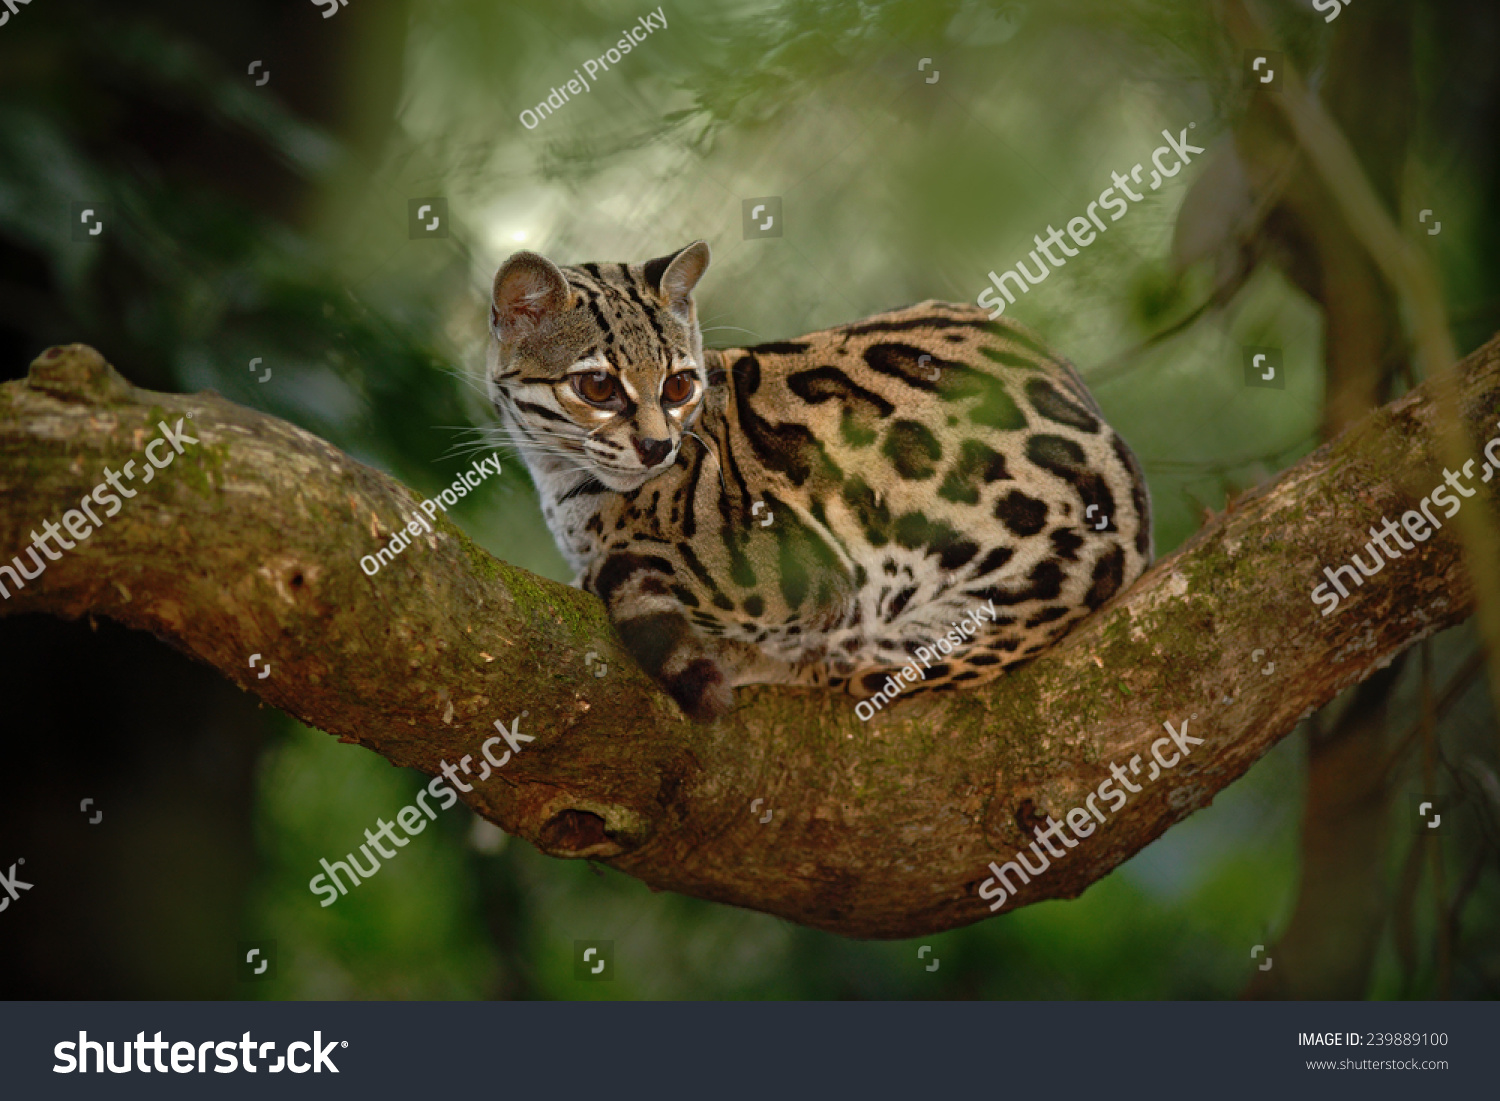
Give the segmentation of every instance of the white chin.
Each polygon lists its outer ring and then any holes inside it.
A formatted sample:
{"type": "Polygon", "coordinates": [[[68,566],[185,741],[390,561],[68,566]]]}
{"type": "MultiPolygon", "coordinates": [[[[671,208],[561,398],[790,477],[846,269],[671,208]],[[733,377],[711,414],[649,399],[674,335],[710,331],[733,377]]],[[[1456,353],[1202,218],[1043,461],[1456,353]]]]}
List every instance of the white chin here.
{"type": "Polygon", "coordinates": [[[592,470],[594,478],[611,490],[617,492],[628,492],[638,489],[660,473],[663,468],[635,473],[616,472],[602,470],[596,467],[592,470]]]}

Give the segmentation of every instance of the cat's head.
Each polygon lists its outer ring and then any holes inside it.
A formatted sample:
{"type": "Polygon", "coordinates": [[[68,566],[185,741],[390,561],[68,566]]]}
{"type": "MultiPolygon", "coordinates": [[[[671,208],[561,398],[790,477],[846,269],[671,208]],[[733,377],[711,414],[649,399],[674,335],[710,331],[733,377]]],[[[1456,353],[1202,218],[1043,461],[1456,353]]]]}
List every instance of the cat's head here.
{"type": "Polygon", "coordinates": [[[490,399],[511,424],[521,450],[565,467],[571,462],[614,491],[634,490],[667,469],[676,459],[685,435],[702,411],[708,380],[692,291],[710,263],[710,249],[701,239],[671,255],[634,265],[593,263],[561,268],[534,252],[518,251],[501,266],[494,279],[490,323],[492,338],[488,376],[490,399]]]}

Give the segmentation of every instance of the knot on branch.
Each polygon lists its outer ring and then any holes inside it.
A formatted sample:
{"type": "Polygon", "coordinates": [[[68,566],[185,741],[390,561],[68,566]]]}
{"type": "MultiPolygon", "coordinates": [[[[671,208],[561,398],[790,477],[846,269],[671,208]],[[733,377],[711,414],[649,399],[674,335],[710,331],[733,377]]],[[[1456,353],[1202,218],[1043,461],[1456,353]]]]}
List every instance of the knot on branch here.
{"type": "Polygon", "coordinates": [[[80,404],[105,404],[115,401],[130,400],[135,388],[122,376],[93,348],[82,343],[48,348],[30,364],[26,385],[31,389],[43,392],[60,400],[80,404]]]}
{"type": "Polygon", "coordinates": [[[589,803],[588,810],[574,805],[558,810],[547,817],[537,834],[535,843],[544,852],[557,857],[605,859],[618,856],[639,846],[649,831],[649,825],[641,816],[623,807],[589,803]]]}

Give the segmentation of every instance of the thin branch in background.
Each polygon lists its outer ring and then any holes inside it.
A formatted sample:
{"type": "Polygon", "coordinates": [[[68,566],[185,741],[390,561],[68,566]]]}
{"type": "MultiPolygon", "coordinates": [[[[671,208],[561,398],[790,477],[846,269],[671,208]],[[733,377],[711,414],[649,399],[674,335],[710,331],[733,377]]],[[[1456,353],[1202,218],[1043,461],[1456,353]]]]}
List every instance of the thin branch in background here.
{"type": "MultiPolygon", "coordinates": [[[[1457,956],[1463,933],[1462,920],[1465,909],[1483,877],[1485,869],[1500,868],[1500,824],[1495,817],[1500,808],[1500,778],[1479,756],[1469,755],[1460,769],[1444,758],[1443,765],[1451,783],[1462,792],[1462,803],[1476,807],[1480,835],[1476,850],[1444,914],[1439,915],[1446,923],[1446,930],[1451,953],[1457,956]]],[[[1484,986],[1490,986],[1485,976],[1471,960],[1471,971],[1484,986]]]]}
{"type": "MultiPolygon", "coordinates": [[[[1481,648],[1470,654],[1461,667],[1453,676],[1437,702],[1434,711],[1434,721],[1440,722],[1446,714],[1466,693],[1475,677],[1483,671],[1486,659],[1485,651],[1481,648]]],[[[1390,753],[1382,769],[1385,783],[1390,785],[1396,769],[1423,731],[1424,716],[1411,724],[1398,741],[1397,745],[1390,753]]]]}
{"type": "MultiPolygon", "coordinates": [[[[1436,833],[1423,833],[1422,841],[1430,850],[1432,858],[1434,929],[1436,941],[1437,997],[1446,1000],[1451,996],[1451,947],[1447,917],[1448,911],[1445,887],[1441,837],[1436,833]]],[[[1433,673],[1430,638],[1420,643],[1421,669],[1420,683],[1421,721],[1424,748],[1423,761],[1423,791],[1436,801],[1438,753],[1435,710],[1432,692],[1433,673]]]]}
{"type": "Polygon", "coordinates": [[[1140,366],[1139,357],[1156,346],[1182,333],[1199,320],[1220,299],[1216,293],[1207,298],[1184,317],[1151,335],[1133,347],[1119,353],[1092,371],[1085,373],[1085,379],[1091,386],[1096,387],[1111,381],[1140,366]]]}
{"type": "Polygon", "coordinates": [[[1452,768],[1450,774],[1455,784],[1461,788],[1466,799],[1472,799],[1478,811],[1478,822],[1485,841],[1495,853],[1495,866],[1500,869],[1500,778],[1491,766],[1476,755],[1471,754],[1466,758],[1463,769],[1452,768]]]}
{"type": "MultiPolygon", "coordinates": [[[[1255,271],[1255,266],[1241,263],[1234,274],[1215,288],[1212,294],[1186,316],[1147,338],[1136,346],[1118,354],[1084,376],[1090,385],[1097,386],[1114,380],[1141,365],[1138,357],[1158,345],[1186,331],[1214,306],[1226,304],[1243,288],[1255,271]]],[[[1235,235],[1242,254],[1260,231],[1270,211],[1281,198],[1299,162],[1299,151],[1293,146],[1273,171],[1235,235]]]]}
{"type": "Polygon", "coordinates": [[[1493,856],[1482,847],[1475,854],[1466,873],[1461,880],[1445,915],[1441,915],[1445,927],[1444,931],[1450,945],[1457,946],[1462,934],[1461,922],[1463,911],[1478,885],[1485,869],[1492,862],[1493,856]]]}
{"type": "MultiPolygon", "coordinates": [[[[1403,976],[1402,998],[1412,997],[1417,961],[1415,922],[1415,902],[1421,878],[1422,856],[1430,839],[1425,833],[1413,841],[1404,861],[1392,897],[1392,916],[1394,941],[1403,976]]],[[[1431,699],[1430,668],[1423,667],[1423,712],[1403,734],[1383,765],[1384,783],[1391,784],[1397,768],[1429,726],[1442,722],[1448,711],[1461,700],[1484,669],[1486,656],[1481,648],[1469,655],[1435,702],[1431,699]]],[[[1456,929],[1463,901],[1456,896],[1440,919],[1448,921],[1451,930],[1456,929]]],[[[1481,850],[1478,861],[1487,867],[1491,855],[1481,850]]],[[[1450,933],[1448,939],[1449,957],[1457,936],[1450,933]]],[[[1459,893],[1466,899],[1473,886],[1469,884],[1459,893]]],[[[1427,779],[1427,789],[1433,791],[1433,780],[1427,779]]]]}
{"type": "MultiPolygon", "coordinates": [[[[1436,453],[1443,466],[1461,470],[1469,457],[1471,441],[1465,436],[1457,394],[1458,380],[1453,369],[1459,358],[1449,327],[1439,281],[1425,254],[1409,240],[1391,218],[1344,133],[1284,52],[1283,90],[1270,98],[1286,119],[1304,153],[1340,209],[1347,224],[1408,311],[1413,326],[1414,350],[1424,378],[1431,381],[1437,414],[1436,453]]],[[[1494,564],[1500,541],[1492,515],[1481,509],[1461,510],[1452,520],[1461,540],[1475,589],[1478,626],[1488,646],[1491,698],[1500,707],[1500,566],[1494,564]]],[[[1244,49],[1283,48],[1257,0],[1218,0],[1223,22],[1237,46],[1244,49]]]]}
{"type": "Polygon", "coordinates": [[[1404,1000],[1412,998],[1418,962],[1415,922],[1416,900],[1421,879],[1421,867],[1425,838],[1417,837],[1409,848],[1393,893],[1392,904],[1393,939],[1402,977],[1400,997],[1404,1000]]]}

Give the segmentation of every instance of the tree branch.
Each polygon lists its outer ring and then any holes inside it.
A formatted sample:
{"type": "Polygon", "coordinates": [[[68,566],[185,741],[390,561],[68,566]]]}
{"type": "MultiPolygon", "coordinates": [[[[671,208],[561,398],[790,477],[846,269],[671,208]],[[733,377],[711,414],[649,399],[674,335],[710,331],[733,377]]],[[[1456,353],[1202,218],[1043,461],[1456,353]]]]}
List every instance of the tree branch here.
{"type": "MultiPolygon", "coordinates": [[[[497,721],[519,717],[534,741],[464,799],[483,815],[554,856],[599,858],[655,887],[752,908],[853,937],[910,937],[966,924],[990,914],[976,887],[1033,839],[1029,829],[1084,805],[1115,763],[1147,762],[1167,720],[1204,741],[1152,783],[1126,771],[1144,789],[1007,902],[1005,908],[1076,895],[1224,789],[1309,713],[1419,640],[1471,615],[1475,599],[1451,525],[1414,547],[1323,618],[1308,598],[1325,565],[1340,566],[1365,545],[1369,526],[1411,508],[1440,481],[1431,383],[1384,408],[1243,500],[1039,659],[987,686],[900,703],[861,724],[847,695],[791,687],[740,690],[738,710],[712,727],[689,723],[624,653],[595,598],[494,560],[444,518],[372,579],[358,565],[420,510],[412,492],[296,427],[208,394],[166,395],[132,388],[91,349],[77,345],[45,352],[26,380],[0,385],[0,550],[23,547],[100,482],[180,417],[196,440],[89,537],[0,605],[0,611],[103,616],[152,632],[305,722],[427,773],[479,751],[497,721]],[[591,649],[609,664],[601,679],[584,664],[591,649]],[[247,662],[256,651],[273,667],[265,680],[247,662]]],[[[1491,439],[1500,399],[1500,339],[1463,361],[1452,380],[1470,443],[1491,439]]],[[[1495,509],[1497,478],[1464,507],[1495,509]]]]}

